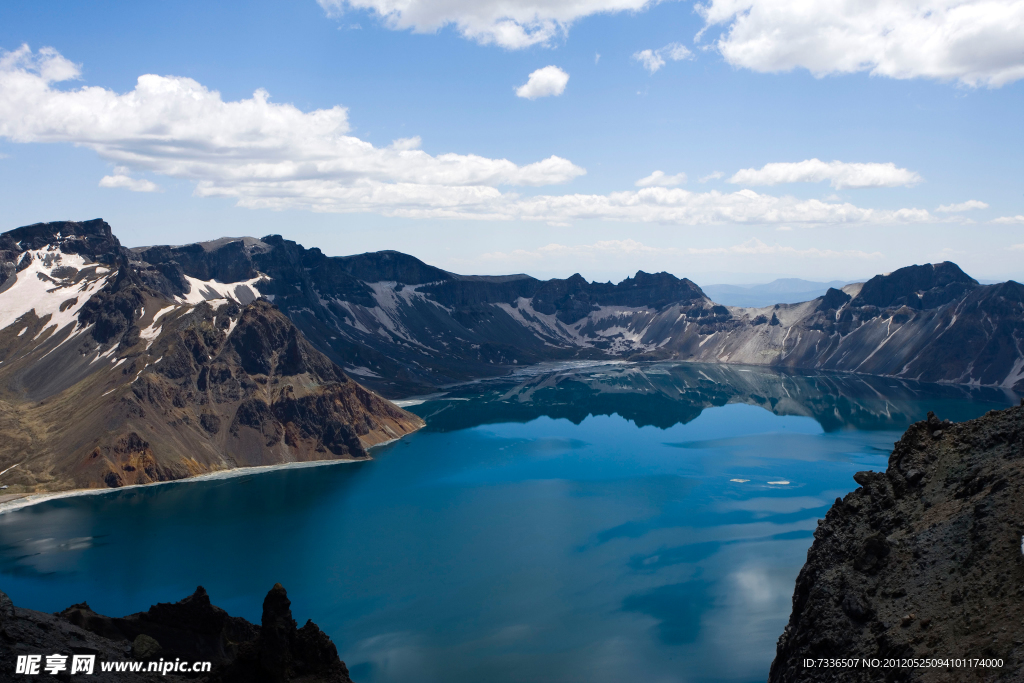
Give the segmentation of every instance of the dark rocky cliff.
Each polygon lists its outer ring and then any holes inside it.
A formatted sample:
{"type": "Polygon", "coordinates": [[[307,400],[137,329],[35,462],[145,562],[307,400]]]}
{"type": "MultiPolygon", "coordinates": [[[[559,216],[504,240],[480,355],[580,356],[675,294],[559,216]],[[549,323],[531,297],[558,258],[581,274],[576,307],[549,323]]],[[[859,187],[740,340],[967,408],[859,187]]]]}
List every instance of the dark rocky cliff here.
{"type": "MultiPolygon", "coordinates": [[[[85,679],[102,682],[130,680],[157,681],[196,681],[203,683],[353,683],[330,638],[310,620],[300,629],[294,621],[285,589],[277,583],[264,599],[261,625],[255,625],[239,617],[233,617],[212,604],[204,588],[176,603],[160,603],[143,612],[118,618],[97,614],[84,602],[52,615],[14,606],[6,594],[0,593],[0,681],[30,680],[14,672],[18,654],[64,654],[91,654],[97,656],[93,674],[85,679]],[[211,662],[211,672],[198,674],[101,672],[102,663],[176,661],[211,662]]],[[[73,680],[66,671],[56,680],[73,680]]]]}
{"type": "Polygon", "coordinates": [[[797,578],[791,618],[781,638],[769,678],[770,683],[805,681],[911,681],[1022,680],[1024,674],[1024,407],[1016,407],[956,425],[933,416],[912,426],[895,446],[885,473],[861,472],[854,477],[860,487],[834,504],[817,528],[807,562],[797,578]],[[1003,660],[1000,668],[806,669],[804,658],[987,658],[1003,660]]]}

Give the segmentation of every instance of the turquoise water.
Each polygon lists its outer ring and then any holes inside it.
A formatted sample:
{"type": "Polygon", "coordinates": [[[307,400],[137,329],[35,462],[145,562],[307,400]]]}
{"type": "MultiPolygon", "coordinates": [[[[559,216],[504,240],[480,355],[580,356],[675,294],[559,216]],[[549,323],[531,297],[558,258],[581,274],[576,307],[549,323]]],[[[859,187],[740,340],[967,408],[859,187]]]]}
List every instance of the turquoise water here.
{"type": "Polygon", "coordinates": [[[423,431],[375,452],[375,460],[60,499],[0,516],[0,587],[19,605],[52,612],[85,599],[98,612],[120,616],[189,595],[201,583],[219,606],[258,623],[263,595],[277,581],[287,588],[299,623],[310,617],[332,637],[357,682],[652,681],[763,681],[790,609],[793,584],[812,539],[811,533],[834,499],[855,488],[854,471],[883,468],[892,445],[909,423],[934,410],[942,417],[966,419],[1019,400],[1003,392],[840,376],[800,376],[708,366],[658,364],[586,367],[520,376],[474,385],[412,407],[429,422],[423,431]]]}

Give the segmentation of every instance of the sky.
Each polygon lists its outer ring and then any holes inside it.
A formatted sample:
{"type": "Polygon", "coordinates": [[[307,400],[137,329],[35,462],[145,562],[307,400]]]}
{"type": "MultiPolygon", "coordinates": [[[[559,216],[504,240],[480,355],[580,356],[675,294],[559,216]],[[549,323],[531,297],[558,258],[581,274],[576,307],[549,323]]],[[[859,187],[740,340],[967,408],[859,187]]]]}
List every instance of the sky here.
{"type": "Polygon", "coordinates": [[[1024,280],[1024,0],[893,0],[874,2],[743,0],[299,0],[286,3],[4,1],[0,12],[0,231],[41,221],[105,218],[125,245],[180,244],[226,236],[278,234],[333,256],[394,248],[454,272],[620,280],[638,270],[665,271],[705,284],[766,282],[777,277],[852,281],[915,263],[954,261],[979,280],[1024,280]]]}

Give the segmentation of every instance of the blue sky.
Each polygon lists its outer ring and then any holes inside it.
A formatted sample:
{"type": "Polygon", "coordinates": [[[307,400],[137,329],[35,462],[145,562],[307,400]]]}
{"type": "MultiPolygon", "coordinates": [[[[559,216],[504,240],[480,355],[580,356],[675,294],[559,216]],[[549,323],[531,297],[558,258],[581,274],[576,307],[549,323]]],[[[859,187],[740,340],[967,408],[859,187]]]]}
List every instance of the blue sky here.
{"type": "Polygon", "coordinates": [[[528,273],[617,280],[638,270],[665,270],[701,281],[753,282],[784,275],[826,280],[859,278],[914,263],[951,259],[981,279],[1024,278],[1024,0],[978,2],[898,0],[848,17],[827,2],[810,11],[782,0],[710,0],[703,6],[678,1],[594,0],[536,2],[483,0],[311,0],[291,3],[108,3],[5,2],[0,14],[0,190],[7,229],[42,220],[106,218],[125,244],[181,243],[227,235],[279,233],[332,255],[395,248],[459,273],[528,273]]]}

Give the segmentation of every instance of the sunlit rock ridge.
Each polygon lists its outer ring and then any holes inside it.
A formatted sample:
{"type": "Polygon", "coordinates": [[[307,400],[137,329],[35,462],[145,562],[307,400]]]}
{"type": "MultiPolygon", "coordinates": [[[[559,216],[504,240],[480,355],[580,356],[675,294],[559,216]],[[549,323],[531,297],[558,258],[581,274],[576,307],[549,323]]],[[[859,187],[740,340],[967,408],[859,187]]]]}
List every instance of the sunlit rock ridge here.
{"type": "Polygon", "coordinates": [[[1024,286],[1014,282],[983,286],[951,262],[906,267],[803,303],[753,308],[725,307],[712,302],[693,282],[665,273],[640,273],[617,284],[589,282],[580,276],[542,281],[527,275],[471,276],[454,274],[393,250],[332,258],[275,235],[261,239],[239,238],[175,247],[137,248],[129,253],[136,267],[152,274],[167,297],[195,298],[196,288],[246,286],[274,303],[303,332],[312,345],[365,384],[390,397],[430,392],[441,386],[481,376],[506,374],[510,367],[550,360],[610,358],[715,362],[854,372],[926,381],[1024,388],[1024,286]]]}

